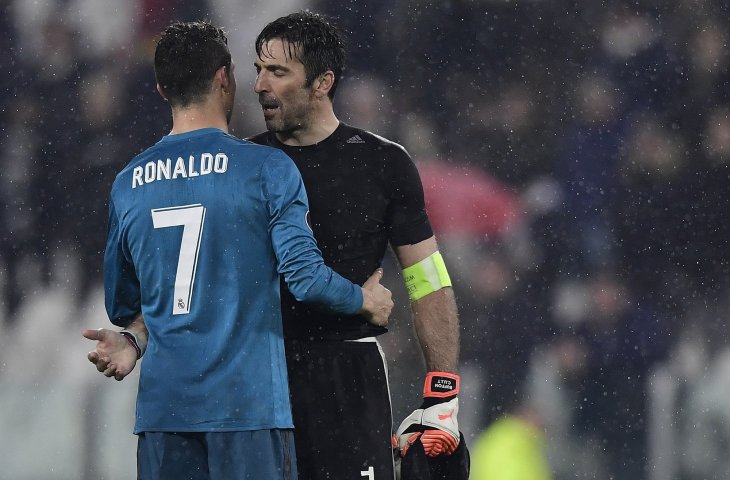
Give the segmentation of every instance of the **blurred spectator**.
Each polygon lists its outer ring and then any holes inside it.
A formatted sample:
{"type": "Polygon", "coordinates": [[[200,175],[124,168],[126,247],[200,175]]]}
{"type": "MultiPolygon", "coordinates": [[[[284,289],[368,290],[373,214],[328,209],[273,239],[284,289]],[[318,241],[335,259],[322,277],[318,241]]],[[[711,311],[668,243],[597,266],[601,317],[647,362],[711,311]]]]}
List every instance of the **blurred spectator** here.
{"type": "Polygon", "coordinates": [[[514,188],[522,188],[533,178],[548,171],[548,145],[536,142],[535,128],[549,130],[552,126],[538,124],[542,114],[540,102],[529,82],[521,78],[505,79],[505,87],[491,91],[480,85],[480,78],[467,74],[454,74],[454,82],[471,86],[467,91],[456,90],[446,92],[447,108],[458,121],[448,122],[446,131],[447,149],[456,160],[483,169],[500,181],[514,188]]]}
{"type": "Polygon", "coordinates": [[[678,82],[679,94],[668,105],[672,111],[672,119],[683,131],[692,136],[700,135],[706,111],[730,102],[730,92],[728,88],[730,80],[730,57],[727,50],[728,32],[729,27],[727,12],[721,12],[717,15],[708,14],[705,9],[711,8],[709,2],[702,5],[696,3],[690,11],[682,12],[682,22],[671,32],[669,41],[678,46],[677,55],[684,61],[680,67],[685,76],[678,82]]]}
{"type": "Polygon", "coordinates": [[[545,449],[547,439],[542,428],[541,412],[531,405],[529,400],[523,400],[520,404],[510,409],[507,414],[496,420],[482,433],[478,436],[470,450],[472,460],[471,465],[470,480],[549,480],[553,478],[545,449]]]}
{"type": "MultiPolygon", "coordinates": [[[[379,135],[389,138],[397,132],[399,116],[392,114],[394,108],[392,94],[389,88],[380,76],[368,74],[359,74],[355,72],[351,72],[341,86],[338,86],[338,95],[342,96],[335,105],[336,111],[345,123],[362,125],[363,128],[379,135]]],[[[415,125],[408,127],[415,129],[415,125]]]]}
{"type": "Polygon", "coordinates": [[[579,338],[569,332],[557,336],[537,349],[531,358],[526,391],[528,396],[532,399],[545,428],[548,461],[556,480],[565,480],[577,478],[609,478],[604,463],[605,454],[596,439],[587,435],[575,426],[575,415],[581,401],[578,386],[586,371],[586,348],[579,338]]]}
{"type": "Polygon", "coordinates": [[[601,48],[591,62],[593,68],[608,68],[611,80],[619,84],[625,96],[623,105],[628,112],[651,110],[664,113],[670,109],[682,83],[682,70],[676,56],[663,41],[664,32],[657,20],[656,10],[650,7],[637,8],[617,2],[617,6],[605,10],[599,28],[599,40],[601,48]]]}
{"type": "Polygon", "coordinates": [[[730,403],[726,401],[730,393],[730,342],[727,337],[727,325],[730,308],[730,290],[724,289],[716,302],[709,304],[703,301],[695,302],[688,311],[688,327],[698,333],[695,342],[704,361],[694,371],[686,369],[677,371],[686,375],[679,377],[678,390],[673,411],[682,413],[675,424],[678,451],[683,452],[678,457],[678,470],[682,479],[691,480],[727,478],[730,471],[730,403]]]}
{"type": "Polygon", "coordinates": [[[138,20],[137,15],[139,7],[138,2],[133,1],[106,3],[93,0],[64,0],[65,6],[68,12],[65,23],[68,28],[78,32],[78,47],[76,52],[84,58],[93,60],[112,56],[120,50],[126,49],[132,42],[138,30],[138,20]]]}
{"type": "Polygon", "coordinates": [[[692,286],[692,280],[688,273],[692,263],[692,244],[693,230],[703,226],[686,223],[684,219],[690,218],[695,207],[688,199],[693,195],[693,178],[688,174],[686,152],[683,136],[664,125],[660,116],[641,116],[632,120],[618,168],[620,182],[617,187],[616,198],[621,200],[612,203],[612,215],[616,230],[617,248],[623,270],[635,295],[649,297],[660,306],[670,308],[681,308],[684,302],[681,292],[692,286]]]}
{"type": "Polygon", "coordinates": [[[573,319],[571,328],[584,354],[584,363],[572,387],[576,393],[572,415],[576,433],[595,442],[605,454],[605,468],[613,478],[644,478],[646,474],[646,427],[647,421],[646,382],[655,364],[665,359],[669,348],[670,332],[653,306],[644,300],[635,297],[620,277],[608,271],[589,277],[584,283],[587,288],[583,309],[573,319]]]}
{"type": "Polygon", "coordinates": [[[144,38],[150,38],[155,36],[168,25],[175,21],[192,21],[206,18],[210,13],[209,1],[205,0],[136,0],[137,11],[141,18],[136,19],[139,23],[139,34],[144,38]]]}
{"type": "Polygon", "coordinates": [[[683,320],[684,327],[668,361],[659,366],[654,373],[651,384],[652,410],[651,420],[653,429],[649,444],[651,452],[649,460],[652,466],[651,479],[678,478],[683,480],[726,479],[730,466],[728,461],[730,430],[730,411],[726,399],[730,391],[730,345],[727,335],[727,313],[730,306],[730,291],[724,289],[714,301],[709,302],[704,298],[697,298],[691,303],[683,320]]]}
{"type": "Polygon", "coordinates": [[[692,287],[702,295],[707,295],[711,302],[722,298],[721,291],[728,286],[730,275],[730,212],[730,113],[730,104],[722,104],[709,111],[702,135],[702,154],[697,156],[702,159],[693,163],[690,168],[693,185],[688,197],[693,207],[690,216],[685,219],[691,226],[688,230],[692,233],[687,245],[692,251],[691,266],[698,277],[692,287]]]}
{"type": "Polygon", "coordinates": [[[609,207],[614,200],[617,181],[617,167],[623,142],[622,103],[621,92],[611,80],[602,74],[585,75],[578,82],[574,98],[572,120],[561,135],[563,140],[557,149],[559,155],[555,162],[555,177],[564,190],[564,207],[560,230],[565,253],[561,267],[564,272],[584,273],[598,270],[613,264],[614,257],[613,246],[615,242],[609,207]]]}
{"type": "Polygon", "coordinates": [[[4,305],[3,312],[7,314],[8,322],[14,321],[16,312],[33,282],[40,280],[29,275],[29,260],[38,258],[38,246],[36,234],[41,227],[34,211],[35,202],[33,186],[37,166],[33,164],[40,148],[37,131],[34,126],[39,107],[32,96],[20,94],[9,106],[7,112],[13,112],[5,129],[6,136],[2,137],[0,163],[5,166],[0,171],[0,251],[0,266],[3,270],[3,294],[0,298],[0,303],[4,305]]]}
{"type": "Polygon", "coordinates": [[[327,15],[342,17],[340,25],[348,34],[348,49],[353,53],[349,57],[345,76],[349,77],[360,72],[370,72],[373,65],[379,65],[378,71],[385,72],[389,77],[392,73],[393,63],[392,58],[379,55],[380,50],[387,49],[386,39],[388,30],[398,23],[398,18],[393,15],[393,2],[386,0],[371,0],[367,2],[350,2],[347,6],[347,15],[342,15],[343,5],[340,1],[313,0],[312,9],[327,15]]]}
{"type": "Polygon", "coordinates": [[[519,388],[528,374],[529,362],[534,350],[550,336],[550,330],[540,297],[541,291],[531,287],[528,273],[515,273],[515,263],[503,247],[490,251],[488,247],[482,247],[477,258],[471,257],[473,275],[467,277],[454,289],[467,307],[462,312],[463,333],[461,358],[465,367],[477,368],[483,378],[482,387],[477,396],[479,402],[471,407],[477,409],[478,414],[474,416],[473,430],[481,430],[513,408],[519,402],[519,388]]]}
{"type": "Polygon", "coordinates": [[[81,191],[69,188],[77,167],[78,146],[81,133],[81,122],[78,96],[80,75],[83,67],[76,52],[76,33],[57,17],[50,17],[41,30],[41,36],[48,51],[34,66],[34,82],[28,87],[39,104],[35,125],[40,147],[34,160],[35,173],[34,182],[34,210],[38,216],[41,244],[40,256],[43,260],[43,284],[50,284],[58,249],[69,247],[69,239],[64,228],[75,215],[75,208],[83,196],[81,191]]]}
{"type": "Polygon", "coordinates": [[[680,397],[680,407],[684,415],[683,424],[679,437],[683,454],[680,458],[680,471],[684,480],[697,480],[715,478],[719,479],[726,478],[730,468],[730,413],[727,400],[730,390],[730,349],[726,348],[712,356],[702,376],[692,386],[692,390],[686,393],[687,398],[680,397]]]}
{"type": "Polygon", "coordinates": [[[0,0],[0,31],[4,32],[0,37],[0,51],[4,53],[0,57],[0,71],[2,74],[0,77],[0,128],[4,127],[5,122],[9,120],[8,109],[11,99],[17,92],[17,81],[22,75],[22,71],[19,64],[19,58],[17,33],[13,19],[12,1],[8,0],[0,0]]]}
{"type": "Polygon", "coordinates": [[[73,214],[63,226],[68,245],[72,245],[81,270],[77,293],[82,300],[92,288],[102,283],[102,268],[108,211],[108,198],[115,175],[136,152],[124,136],[125,130],[118,126],[131,116],[127,113],[129,102],[120,102],[116,95],[127,90],[121,63],[101,63],[95,70],[85,73],[81,79],[79,92],[81,133],[74,158],[68,166],[70,172],[65,187],[72,191],[83,191],[85,195],[72,205],[73,214]]]}

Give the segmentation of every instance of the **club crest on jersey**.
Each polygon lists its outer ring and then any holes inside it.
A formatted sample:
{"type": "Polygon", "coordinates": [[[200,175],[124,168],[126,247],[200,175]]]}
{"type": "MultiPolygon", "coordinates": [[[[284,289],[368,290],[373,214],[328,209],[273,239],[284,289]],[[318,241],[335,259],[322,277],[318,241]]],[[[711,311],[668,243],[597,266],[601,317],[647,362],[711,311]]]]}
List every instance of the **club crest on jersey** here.
{"type": "Polygon", "coordinates": [[[161,180],[173,180],[179,178],[188,178],[211,174],[211,173],[222,174],[227,171],[228,161],[228,156],[224,153],[218,153],[214,155],[210,153],[203,153],[199,156],[190,155],[187,161],[182,157],[178,157],[174,164],[170,158],[147,162],[146,164],[134,167],[132,175],[132,188],[161,180]]]}

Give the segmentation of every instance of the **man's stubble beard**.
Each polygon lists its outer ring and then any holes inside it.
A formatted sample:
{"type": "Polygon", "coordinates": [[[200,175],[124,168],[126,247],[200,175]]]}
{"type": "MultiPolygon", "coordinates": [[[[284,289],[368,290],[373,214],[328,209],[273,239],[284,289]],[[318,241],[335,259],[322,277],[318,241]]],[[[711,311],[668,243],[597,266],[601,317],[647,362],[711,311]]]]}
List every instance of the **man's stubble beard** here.
{"type": "Polygon", "coordinates": [[[291,111],[289,115],[285,115],[281,103],[279,108],[281,114],[278,120],[274,119],[265,121],[267,128],[270,132],[287,135],[292,135],[296,132],[308,129],[312,123],[314,116],[314,99],[313,95],[310,91],[306,100],[298,103],[296,108],[291,111]]]}
{"type": "Polygon", "coordinates": [[[311,123],[311,108],[306,111],[303,111],[301,115],[298,115],[295,119],[288,121],[282,116],[280,119],[264,120],[268,131],[280,134],[291,135],[298,131],[307,129],[311,123]]]}

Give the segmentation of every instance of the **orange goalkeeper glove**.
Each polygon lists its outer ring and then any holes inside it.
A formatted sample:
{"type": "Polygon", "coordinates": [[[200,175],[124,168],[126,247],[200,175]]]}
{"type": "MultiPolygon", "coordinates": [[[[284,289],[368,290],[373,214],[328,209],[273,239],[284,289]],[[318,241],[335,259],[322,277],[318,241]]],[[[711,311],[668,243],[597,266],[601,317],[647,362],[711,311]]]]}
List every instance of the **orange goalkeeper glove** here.
{"type": "Polygon", "coordinates": [[[458,396],[460,379],[458,375],[444,372],[429,372],[426,378],[424,386],[424,400],[420,408],[411,413],[400,425],[393,440],[394,446],[398,448],[401,457],[405,456],[409,447],[420,437],[422,443],[427,456],[434,457],[443,454],[452,454],[458,446],[460,437],[457,418],[458,410],[458,396]]]}

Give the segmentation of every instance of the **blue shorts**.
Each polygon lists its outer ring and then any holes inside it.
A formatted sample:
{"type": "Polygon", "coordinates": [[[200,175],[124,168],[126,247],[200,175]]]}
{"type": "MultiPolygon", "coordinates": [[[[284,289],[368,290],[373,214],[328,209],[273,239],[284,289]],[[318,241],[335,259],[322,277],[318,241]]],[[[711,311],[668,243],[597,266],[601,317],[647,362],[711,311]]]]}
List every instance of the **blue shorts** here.
{"type": "Polygon", "coordinates": [[[241,480],[248,479],[297,480],[297,473],[293,432],[289,429],[273,429],[236,432],[141,432],[138,437],[137,463],[139,480],[241,480]]]}

